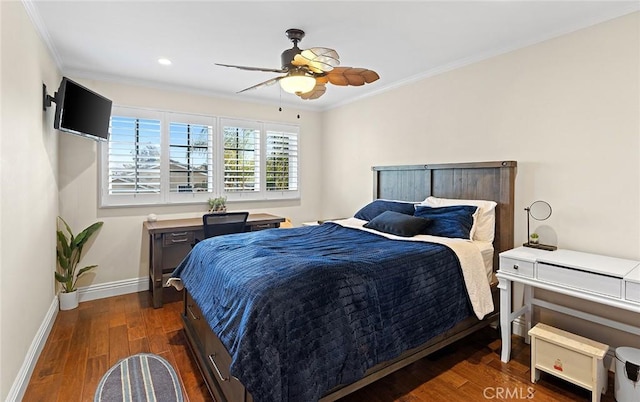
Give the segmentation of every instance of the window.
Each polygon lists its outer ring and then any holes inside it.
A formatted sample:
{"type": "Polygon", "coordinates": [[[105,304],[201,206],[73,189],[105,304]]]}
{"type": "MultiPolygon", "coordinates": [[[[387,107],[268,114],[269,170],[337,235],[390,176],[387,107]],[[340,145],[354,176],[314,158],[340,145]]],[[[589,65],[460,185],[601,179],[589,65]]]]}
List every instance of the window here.
{"type": "Polygon", "coordinates": [[[120,206],[206,202],[210,197],[225,196],[231,201],[244,200],[290,199],[299,197],[298,164],[298,126],[245,120],[220,119],[210,116],[193,115],[119,107],[114,107],[112,112],[109,141],[101,144],[100,160],[101,168],[101,206],[120,206]]]}
{"type": "Polygon", "coordinates": [[[109,142],[109,193],[114,194],[160,194],[160,120],[120,116],[114,116],[111,120],[111,136],[109,142]]]}
{"type": "Polygon", "coordinates": [[[223,122],[222,130],[223,134],[224,160],[224,192],[260,192],[260,130],[258,125],[247,122],[230,121],[228,120],[223,122]]]}
{"type": "Polygon", "coordinates": [[[209,192],[213,187],[211,171],[212,173],[212,126],[197,124],[169,122],[169,192],[209,192]]]}
{"type": "Polygon", "coordinates": [[[230,200],[257,199],[287,199],[299,197],[298,169],[298,142],[299,130],[298,126],[273,123],[243,120],[221,119],[221,128],[223,143],[223,193],[230,200]]]}
{"type": "Polygon", "coordinates": [[[272,127],[266,131],[266,179],[265,183],[267,192],[284,191],[298,191],[298,137],[297,132],[292,132],[291,128],[283,127],[272,127]]]}

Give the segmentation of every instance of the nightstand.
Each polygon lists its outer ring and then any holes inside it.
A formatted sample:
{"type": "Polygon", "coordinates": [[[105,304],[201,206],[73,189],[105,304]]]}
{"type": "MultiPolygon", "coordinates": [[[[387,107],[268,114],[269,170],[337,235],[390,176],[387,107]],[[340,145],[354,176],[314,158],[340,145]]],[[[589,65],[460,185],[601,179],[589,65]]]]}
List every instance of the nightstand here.
{"type": "Polygon", "coordinates": [[[334,218],[332,219],[327,219],[315,221],[305,222],[302,223],[302,226],[316,226],[321,224],[325,222],[327,222],[345,219],[347,218],[334,218]]]}

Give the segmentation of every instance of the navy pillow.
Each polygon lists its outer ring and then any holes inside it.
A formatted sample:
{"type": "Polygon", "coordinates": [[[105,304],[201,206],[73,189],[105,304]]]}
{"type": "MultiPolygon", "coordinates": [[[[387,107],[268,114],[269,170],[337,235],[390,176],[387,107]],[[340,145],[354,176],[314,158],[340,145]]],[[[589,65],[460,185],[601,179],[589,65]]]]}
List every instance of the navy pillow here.
{"type": "Polygon", "coordinates": [[[411,237],[422,233],[431,222],[427,219],[393,211],[385,211],[380,214],[364,225],[365,228],[373,229],[382,232],[404,237],[411,237]]]}
{"type": "Polygon", "coordinates": [[[476,206],[457,205],[457,206],[436,207],[420,206],[416,206],[415,216],[419,217],[426,218],[432,221],[423,233],[429,235],[452,238],[457,238],[470,239],[470,232],[474,222],[473,215],[477,210],[476,206]]]}
{"type": "Polygon", "coordinates": [[[383,212],[388,211],[392,211],[409,215],[413,215],[415,211],[415,207],[412,203],[393,201],[378,199],[368,204],[355,213],[354,217],[360,219],[370,221],[383,212]]]}

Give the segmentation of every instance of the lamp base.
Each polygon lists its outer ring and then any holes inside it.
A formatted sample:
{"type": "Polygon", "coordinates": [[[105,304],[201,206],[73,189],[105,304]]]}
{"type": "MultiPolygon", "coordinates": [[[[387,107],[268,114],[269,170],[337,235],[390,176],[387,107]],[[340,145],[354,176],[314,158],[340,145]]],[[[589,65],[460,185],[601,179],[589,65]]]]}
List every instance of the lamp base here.
{"type": "Polygon", "coordinates": [[[549,251],[553,251],[557,250],[557,247],[556,246],[541,244],[535,244],[527,242],[528,243],[524,243],[523,246],[533,248],[545,250],[549,251]]]}

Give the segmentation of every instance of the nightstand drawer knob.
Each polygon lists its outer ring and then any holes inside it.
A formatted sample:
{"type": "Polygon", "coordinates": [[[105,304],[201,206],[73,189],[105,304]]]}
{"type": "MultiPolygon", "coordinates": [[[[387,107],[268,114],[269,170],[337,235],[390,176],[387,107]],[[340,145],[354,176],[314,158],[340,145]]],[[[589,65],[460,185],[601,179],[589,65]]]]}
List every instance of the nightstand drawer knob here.
{"type": "Polygon", "coordinates": [[[514,270],[518,270],[519,268],[520,267],[516,264],[514,264],[513,267],[514,270]]]}

